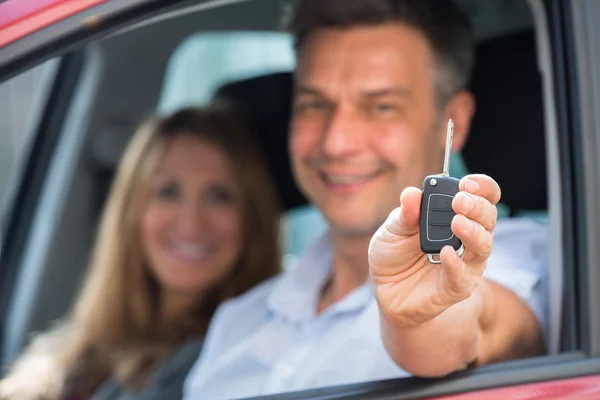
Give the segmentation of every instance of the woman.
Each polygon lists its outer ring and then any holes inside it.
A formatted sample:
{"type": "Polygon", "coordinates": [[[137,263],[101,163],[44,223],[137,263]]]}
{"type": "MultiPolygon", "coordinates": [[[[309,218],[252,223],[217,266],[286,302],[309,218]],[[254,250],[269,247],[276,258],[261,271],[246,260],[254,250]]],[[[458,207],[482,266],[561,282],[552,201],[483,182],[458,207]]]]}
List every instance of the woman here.
{"type": "Polygon", "coordinates": [[[139,128],[127,149],[120,166],[103,216],[87,279],[70,317],[57,328],[37,338],[0,386],[0,399],[118,399],[127,392],[139,399],[180,398],[183,379],[199,353],[203,336],[216,306],[225,299],[239,294],[277,273],[279,263],[276,195],[260,153],[235,114],[221,106],[204,109],[185,109],[165,118],[153,118],[139,128]]]}

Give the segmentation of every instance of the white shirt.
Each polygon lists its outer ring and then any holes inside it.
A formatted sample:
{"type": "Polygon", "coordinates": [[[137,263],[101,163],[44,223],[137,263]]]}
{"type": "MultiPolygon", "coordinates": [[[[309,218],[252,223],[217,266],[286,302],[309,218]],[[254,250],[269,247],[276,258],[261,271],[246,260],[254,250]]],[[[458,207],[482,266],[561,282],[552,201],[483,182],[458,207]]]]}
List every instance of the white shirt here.
{"type": "MultiPolygon", "coordinates": [[[[383,346],[380,336],[379,314],[370,282],[365,283],[320,314],[316,313],[320,290],[330,275],[332,255],[329,239],[325,236],[316,242],[293,270],[284,273],[260,285],[241,296],[223,303],[218,309],[211,323],[200,358],[192,368],[184,384],[184,399],[231,399],[410,376],[393,362],[383,346]]],[[[528,303],[545,329],[547,317],[547,239],[546,226],[527,219],[509,219],[498,223],[495,233],[494,246],[484,276],[509,288],[528,303]]]]}

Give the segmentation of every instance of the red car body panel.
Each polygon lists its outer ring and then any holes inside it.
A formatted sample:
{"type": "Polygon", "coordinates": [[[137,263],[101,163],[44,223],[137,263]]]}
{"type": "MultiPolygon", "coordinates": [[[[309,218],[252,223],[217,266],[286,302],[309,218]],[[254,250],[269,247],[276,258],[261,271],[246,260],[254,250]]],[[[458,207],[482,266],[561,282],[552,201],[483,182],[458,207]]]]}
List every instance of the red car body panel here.
{"type": "Polygon", "coordinates": [[[30,34],[99,4],[109,0],[6,0],[0,4],[0,48],[12,43],[30,34]]]}
{"type": "Polygon", "coordinates": [[[477,400],[481,399],[490,400],[548,400],[552,399],[569,400],[596,400],[600,399],[600,375],[589,376],[552,381],[541,382],[479,391],[454,395],[432,398],[429,400],[477,400]]]}
{"type": "MultiPolygon", "coordinates": [[[[0,4],[0,47],[13,43],[30,34],[97,5],[109,0],[6,0],[0,4]]],[[[600,400],[600,375],[590,376],[512,386],[434,398],[430,400],[473,400],[477,399],[496,400],[514,399],[523,400],[548,400],[553,399],[576,400],[600,400]]]]}

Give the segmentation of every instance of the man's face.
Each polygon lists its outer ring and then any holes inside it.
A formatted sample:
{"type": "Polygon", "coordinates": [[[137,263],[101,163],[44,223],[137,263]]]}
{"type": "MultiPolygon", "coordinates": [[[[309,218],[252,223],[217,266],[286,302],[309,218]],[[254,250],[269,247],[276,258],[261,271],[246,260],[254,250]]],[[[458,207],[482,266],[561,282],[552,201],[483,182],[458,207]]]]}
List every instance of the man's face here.
{"type": "Polygon", "coordinates": [[[295,97],[290,140],[293,169],[302,191],[323,213],[334,232],[344,235],[359,235],[372,234],[383,222],[391,210],[399,205],[400,192],[407,186],[421,187],[425,176],[442,172],[445,128],[447,120],[437,112],[434,82],[434,61],[432,51],[424,36],[413,28],[398,23],[380,26],[345,29],[324,29],[311,34],[305,43],[300,54],[296,80],[295,97]]]}

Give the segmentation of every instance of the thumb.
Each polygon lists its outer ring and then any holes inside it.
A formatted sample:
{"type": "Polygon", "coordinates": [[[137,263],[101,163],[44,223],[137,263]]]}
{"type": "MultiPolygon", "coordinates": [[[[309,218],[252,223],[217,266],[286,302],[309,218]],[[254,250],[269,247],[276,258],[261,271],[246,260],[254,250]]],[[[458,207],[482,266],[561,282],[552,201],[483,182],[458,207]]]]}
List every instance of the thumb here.
{"type": "Polygon", "coordinates": [[[410,236],[418,233],[419,228],[420,206],[422,195],[422,193],[420,189],[413,187],[406,187],[403,191],[400,197],[401,206],[392,212],[386,223],[386,227],[392,234],[400,236],[410,236]]]}

